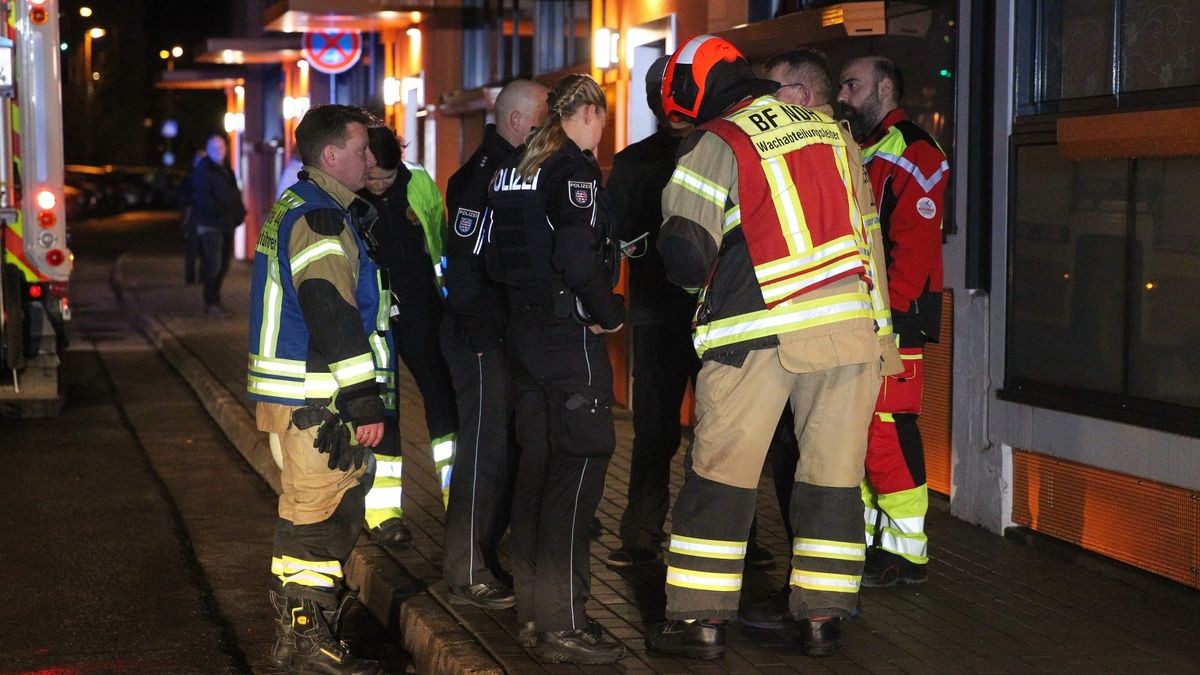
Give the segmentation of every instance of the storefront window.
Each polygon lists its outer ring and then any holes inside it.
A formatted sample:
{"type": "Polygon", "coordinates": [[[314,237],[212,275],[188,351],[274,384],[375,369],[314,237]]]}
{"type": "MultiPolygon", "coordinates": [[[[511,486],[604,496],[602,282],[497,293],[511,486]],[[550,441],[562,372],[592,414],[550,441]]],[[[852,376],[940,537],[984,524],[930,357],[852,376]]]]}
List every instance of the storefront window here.
{"type": "Polygon", "coordinates": [[[463,89],[471,89],[551,72],[589,61],[590,53],[591,0],[464,0],[463,89]]]}
{"type": "Polygon", "coordinates": [[[536,43],[534,73],[539,75],[590,61],[590,47],[591,0],[540,0],[536,5],[534,32],[536,43]]]}
{"type": "Polygon", "coordinates": [[[1200,85],[1200,4],[1194,0],[1125,0],[1122,37],[1122,91],[1132,91],[1200,85]]]}
{"type": "Polygon", "coordinates": [[[1200,4],[1194,0],[1025,0],[1017,8],[1018,115],[1099,110],[1196,99],[1194,87],[1200,86],[1200,4]]]}
{"type": "Polygon", "coordinates": [[[1192,385],[1200,376],[1200,320],[1190,307],[1200,295],[1200,227],[1190,203],[1200,176],[1200,158],[1139,158],[1066,161],[1057,147],[1055,130],[1065,116],[1103,116],[1114,112],[1195,105],[1200,84],[1200,4],[1194,0],[1025,0],[1017,6],[1016,62],[1017,104],[1013,124],[1005,388],[1000,395],[1036,404],[1200,436],[1200,390],[1192,385]]]}
{"type": "Polygon", "coordinates": [[[1007,330],[1006,387],[1011,392],[1042,397],[1053,407],[1081,407],[1092,414],[1172,429],[1195,422],[1200,392],[1193,384],[1200,376],[1200,316],[1190,310],[1200,295],[1200,233],[1192,207],[1194,187],[1200,180],[1200,158],[1065,161],[1056,145],[1035,143],[1015,147],[1013,206],[1011,210],[1007,330]]]}

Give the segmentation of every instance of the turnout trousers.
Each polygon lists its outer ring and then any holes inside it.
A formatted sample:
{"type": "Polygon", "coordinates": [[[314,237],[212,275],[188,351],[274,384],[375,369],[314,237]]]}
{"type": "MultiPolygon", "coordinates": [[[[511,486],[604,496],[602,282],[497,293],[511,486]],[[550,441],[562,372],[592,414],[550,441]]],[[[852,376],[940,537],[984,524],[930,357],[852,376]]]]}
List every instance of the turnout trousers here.
{"type": "Polygon", "coordinates": [[[647,324],[635,326],[632,333],[634,362],[633,399],[634,404],[633,423],[634,430],[627,504],[620,522],[619,533],[623,547],[657,552],[665,538],[663,528],[669,505],[669,484],[671,463],[681,443],[681,407],[688,382],[694,381],[700,365],[692,344],[690,325],[647,324]]]}
{"type": "Polygon", "coordinates": [[[923,354],[925,339],[922,334],[904,332],[897,336],[904,373],[884,378],[869,431],[866,474],[861,490],[865,508],[866,539],[868,547],[876,547],[902,557],[915,564],[926,564],[928,560],[927,537],[924,530],[928,499],[923,443],[918,425],[923,388],[923,354]]]}
{"type": "Polygon", "coordinates": [[[318,428],[298,429],[290,420],[290,413],[299,408],[259,404],[259,429],[279,433],[282,452],[281,487],[271,569],[276,581],[275,589],[292,598],[310,599],[327,609],[334,609],[344,586],[343,567],[361,531],[364,507],[364,495],[372,480],[370,460],[360,468],[343,471],[327,468],[328,456],[320,453],[313,446],[318,428]],[[264,416],[263,408],[270,409],[271,413],[264,416]]]}
{"type": "Polygon", "coordinates": [[[447,509],[443,558],[443,575],[450,585],[472,585],[497,581],[491,570],[496,560],[495,549],[508,523],[514,462],[509,441],[509,433],[512,414],[512,395],[508,368],[502,348],[476,354],[454,328],[452,319],[448,318],[443,323],[442,347],[454,384],[460,423],[450,484],[450,497],[447,509]]]}
{"type": "Polygon", "coordinates": [[[572,320],[554,318],[549,309],[527,308],[515,311],[510,323],[508,344],[514,362],[516,425],[521,448],[514,491],[511,529],[512,561],[518,622],[535,621],[540,632],[588,628],[585,605],[590,593],[589,524],[602,497],[607,466],[616,444],[611,409],[612,374],[604,339],[572,320]]]}
{"type": "Polygon", "coordinates": [[[842,365],[808,372],[787,346],[752,350],[740,368],[711,361],[703,363],[697,383],[697,424],[686,467],[685,482],[674,507],[668,556],[666,617],[670,619],[736,618],[749,528],[754,514],[757,488],[768,448],[785,403],[791,402],[799,451],[789,514],[793,529],[789,603],[794,617],[849,616],[855,607],[865,555],[860,512],[860,486],[866,449],[866,434],[879,384],[879,362],[842,365]]]}
{"type": "MultiPolygon", "coordinates": [[[[442,354],[439,335],[442,318],[441,306],[435,301],[424,303],[412,303],[399,306],[399,315],[391,321],[397,354],[395,376],[399,382],[401,361],[413,376],[422,397],[434,463],[445,506],[448,496],[458,422],[454,391],[449,370],[442,354]]],[[[402,518],[403,465],[402,444],[395,443],[395,455],[375,452],[378,463],[375,487],[368,493],[365,521],[373,529],[389,519],[402,518]]]]}

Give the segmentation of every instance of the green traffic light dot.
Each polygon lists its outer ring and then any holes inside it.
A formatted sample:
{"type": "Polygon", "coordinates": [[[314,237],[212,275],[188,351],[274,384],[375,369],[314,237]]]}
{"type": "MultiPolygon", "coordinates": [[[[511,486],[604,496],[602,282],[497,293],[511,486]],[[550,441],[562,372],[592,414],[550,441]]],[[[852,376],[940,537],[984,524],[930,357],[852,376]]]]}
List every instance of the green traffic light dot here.
{"type": "Polygon", "coordinates": [[[939,75],[944,78],[950,78],[952,75],[951,70],[943,68],[939,71],[939,75]]]}

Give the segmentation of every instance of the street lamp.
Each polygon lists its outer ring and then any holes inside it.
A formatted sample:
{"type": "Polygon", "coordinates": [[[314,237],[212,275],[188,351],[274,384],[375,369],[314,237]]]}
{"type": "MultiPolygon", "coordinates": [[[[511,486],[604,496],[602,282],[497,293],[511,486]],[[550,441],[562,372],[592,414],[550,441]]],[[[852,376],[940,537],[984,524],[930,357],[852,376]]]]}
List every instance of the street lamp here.
{"type": "MultiPolygon", "coordinates": [[[[85,86],[85,118],[89,129],[92,124],[92,101],[94,94],[94,83],[98,78],[98,73],[93,71],[92,58],[92,42],[105,36],[106,32],[104,28],[94,27],[84,32],[84,68],[86,81],[85,86]]],[[[92,158],[92,137],[89,135],[87,145],[89,162],[92,158]]]]}
{"type": "Polygon", "coordinates": [[[92,64],[92,42],[105,36],[106,32],[104,28],[94,27],[85,32],[84,37],[84,66],[86,82],[86,103],[90,107],[94,89],[93,82],[98,78],[93,71],[92,64]]]}
{"type": "Polygon", "coordinates": [[[160,50],[159,53],[160,58],[167,61],[167,69],[169,72],[174,70],[174,60],[182,56],[183,52],[183,47],[176,45],[169,50],[165,49],[160,50]]]}

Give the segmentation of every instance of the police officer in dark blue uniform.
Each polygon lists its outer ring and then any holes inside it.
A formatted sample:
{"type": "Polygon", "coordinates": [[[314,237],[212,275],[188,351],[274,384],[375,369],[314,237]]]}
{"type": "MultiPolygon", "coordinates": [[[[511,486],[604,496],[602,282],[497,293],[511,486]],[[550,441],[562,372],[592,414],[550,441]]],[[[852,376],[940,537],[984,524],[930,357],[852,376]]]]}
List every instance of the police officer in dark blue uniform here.
{"type": "Polygon", "coordinates": [[[612,374],[603,335],[621,329],[625,315],[622,298],[612,292],[615,248],[610,245],[611,222],[602,205],[601,174],[586,151],[594,151],[604,130],[606,102],[601,88],[587,75],[568,75],[549,94],[550,117],[530,139],[521,160],[507,162],[496,172],[489,193],[487,265],[489,274],[504,285],[510,309],[507,344],[516,383],[517,431],[521,449],[512,515],[513,567],[518,617],[525,635],[537,630],[535,654],[542,661],[592,664],[613,662],[625,656],[624,647],[609,640],[584,612],[590,586],[588,525],[603,494],[606,470],[615,445],[611,408],[612,374]]]}
{"type": "Polygon", "coordinates": [[[442,350],[451,372],[461,422],[447,510],[443,556],[443,573],[451,603],[472,605],[487,609],[504,609],[514,604],[511,576],[500,568],[495,549],[508,523],[514,448],[509,443],[512,413],[511,385],[502,345],[508,309],[502,286],[486,277],[483,267],[484,230],[481,226],[492,176],[502,163],[516,155],[533,128],[541,125],[547,114],[547,87],[528,80],[517,80],[506,85],[496,98],[495,125],[488,125],[481,145],[449,180],[446,196],[451,225],[445,240],[445,283],[447,315],[442,327],[442,350]]]}

